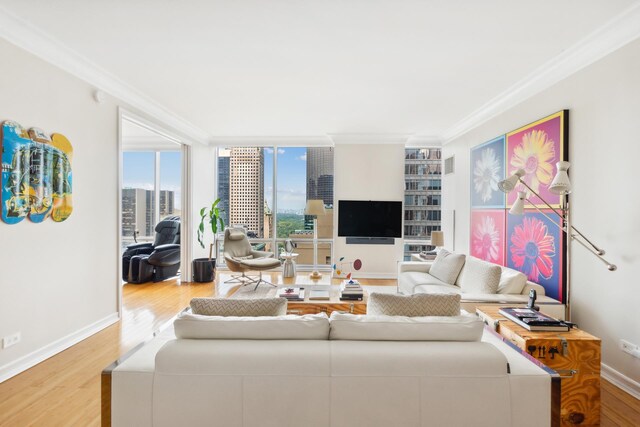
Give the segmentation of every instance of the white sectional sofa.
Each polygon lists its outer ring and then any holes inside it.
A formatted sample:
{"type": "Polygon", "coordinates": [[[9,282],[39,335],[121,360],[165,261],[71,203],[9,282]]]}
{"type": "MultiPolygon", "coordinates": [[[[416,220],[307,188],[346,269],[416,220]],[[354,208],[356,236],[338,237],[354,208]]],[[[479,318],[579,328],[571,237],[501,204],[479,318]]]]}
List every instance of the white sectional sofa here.
{"type": "MultiPolygon", "coordinates": [[[[441,324],[456,323],[456,319],[435,318],[434,340],[416,339],[403,335],[402,341],[375,338],[378,332],[395,334],[395,321],[374,315],[372,326],[366,316],[336,315],[318,330],[318,319],[295,330],[297,339],[219,339],[234,330],[235,326],[219,330],[209,339],[183,338],[187,336],[205,336],[208,325],[199,324],[186,335],[180,320],[109,371],[103,372],[103,407],[111,407],[102,417],[114,426],[267,426],[425,426],[551,426],[553,410],[559,411],[559,401],[552,402],[552,395],[559,394],[559,379],[531,361],[478,324],[479,320],[472,317],[463,318],[460,332],[466,341],[455,341],[455,331],[442,338],[441,324]],[[470,340],[468,336],[479,332],[479,340],[470,340]]],[[[419,318],[408,321],[427,339],[430,326],[422,326],[419,318]]],[[[267,330],[270,338],[278,337],[286,328],[258,329],[258,336],[267,330]]],[[[235,321],[243,328],[246,319],[237,317],[235,321]]]]}
{"type": "Polygon", "coordinates": [[[398,266],[398,292],[408,295],[418,293],[456,293],[461,295],[461,307],[469,312],[474,313],[477,306],[490,305],[510,306],[527,303],[530,290],[535,288],[537,295],[536,305],[540,306],[541,311],[555,318],[564,319],[565,315],[565,306],[558,301],[545,295],[545,291],[543,287],[527,280],[525,275],[509,268],[496,265],[473,257],[460,254],[452,254],[463,259],[460,269],[456,272],[456,265],[446,266],[451,269],[446,275],[440,274],[436,277],[430,273],[432,267],[438,260],[427,262],[416,261],[400,262],[398,266]],[[444,277],[449,280],[443,281],[439,277],[444,277]],[[496,282],[491,285],[487,282],[496,282]]]}

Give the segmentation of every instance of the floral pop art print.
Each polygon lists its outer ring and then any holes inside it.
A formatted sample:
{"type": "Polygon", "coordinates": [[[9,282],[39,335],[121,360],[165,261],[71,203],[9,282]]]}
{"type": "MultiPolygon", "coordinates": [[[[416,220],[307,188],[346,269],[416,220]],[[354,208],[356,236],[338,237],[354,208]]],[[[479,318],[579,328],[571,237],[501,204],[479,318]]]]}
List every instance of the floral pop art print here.
{"type": "MultiPolygon", "coordinates": [[[[525,171],[524,181],[538,194],[553,207],[559,207],[559,196],[547,191],[557,171],[556,163],[562,160],[566,160],[567,120],[569,112],[565,110],[551,115],[507,134],[506,139],[506,150],[507,160],[506,164],[507,176],[510,176],[520,169],[525,171]]],[[[516,189],[507,195],[507,207],[512,206],[516,199],[518,191],[528,191],[523,185],[519,185],[516,189]]],[[[543,205],[542,201],[534,195],[530,194],[529,200],[536,205],[543,205]]],[[[533,207],[529,203],[526,207],[533,207]]]]}
{"type": "Polygon", "coordinates": [[[471,206],[475,208],[504,208],[505,204],[505,194],[498,187],[498,182],[505,178],[505,138],[504,135],[475,147],[471,151],[470,173],[471,183],[471,206]]]}
{"type": "Polygon", "coordinates": [[[471,213],[471,227],[470,254],[475,257],[489,262],[501,265],[505,265],[505,211],[501,209],[499,210],[473,210],[471,213]]]}
{"type": "Polygon", "coordinates": [[[528,210],[522,215],[513,215],[507,212],[507,235],[506,262],[507,266],[524,273],[529,281],[542,285],[545,289],[547,295],[563,302],[563,255],[564,251],[562,233],[559,227],[559,218],[555,223],[554,213],[550,210],[543,211],[547,216],[534,210],[528,210]]]}

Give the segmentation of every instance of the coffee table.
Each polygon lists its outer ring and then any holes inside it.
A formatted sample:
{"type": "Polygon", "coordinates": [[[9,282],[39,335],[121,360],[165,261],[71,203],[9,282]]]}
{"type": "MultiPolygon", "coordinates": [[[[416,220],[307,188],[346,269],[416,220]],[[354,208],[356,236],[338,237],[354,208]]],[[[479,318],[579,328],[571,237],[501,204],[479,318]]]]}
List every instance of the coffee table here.
{"type": "Polygon", "coordinates": [[[328,285],[324,286],[312,285],[304,286],[306,293],[305,301],[288,301],[287,308],[287,313],[302,315],[306,314],[327,313],[329,316],[333,311],[337,311],[355,314],[366,314],[367,304],[367,294],[364,290],[364,296],[362,301],[341,301],[339,297],[340,293],[340,286],[328,285]],[[330,292],[330,300],[308,300],[309,291],[313,289],[326,289],[328,288],[330,292]]]}

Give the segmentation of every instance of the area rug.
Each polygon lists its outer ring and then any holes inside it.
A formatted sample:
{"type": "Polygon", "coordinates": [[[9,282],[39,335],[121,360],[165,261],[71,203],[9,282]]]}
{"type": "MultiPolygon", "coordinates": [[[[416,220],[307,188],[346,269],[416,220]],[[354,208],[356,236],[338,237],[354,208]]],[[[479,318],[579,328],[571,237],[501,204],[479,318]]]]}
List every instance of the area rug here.
{"type": "MultiPolygon", "coordinates": [[[[266,284],[261,284],[254,292],[255,284],[251,284],[241,287],[228,298],[233,299],[244,299],[267,298],[273,298],[277,296],[277,288],[266,284]]],[[[393,294],[397,293],[397,290],[395,286],[372,286],[362,285],[363,289],[369,294],[374,292],[378,293],[393,294]]],[[[326,289],[329,285],[310,285],[285,285],[288,287],[294,287],[301,286],[306,288],[321,289],[326,289]]],[[[284,285],[278,288],[284,287],[284,285]]]]}

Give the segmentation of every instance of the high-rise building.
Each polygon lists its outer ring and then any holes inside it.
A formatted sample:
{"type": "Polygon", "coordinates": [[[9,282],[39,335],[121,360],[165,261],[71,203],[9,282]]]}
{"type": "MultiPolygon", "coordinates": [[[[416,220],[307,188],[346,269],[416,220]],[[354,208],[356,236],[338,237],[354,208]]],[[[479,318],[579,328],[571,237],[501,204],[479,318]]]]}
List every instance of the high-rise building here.
{"type": "Polygon", "coordinates": [[[175,214],[174,191],[164,190],[159,190],[160,212],[160,220],[167,216],[175,214]]]}
{"type": "Polygon", "coordinates": [[[231,151],[228,149],[220,149],[218,153],[218,197],[220,200],[218,207],[220,211],[220,216],[223,220],[225,225],[229,223],[230,183],[230,157],[231,151]]]}
{"type": "MultiPolygon", "coordinates": [[[[334,183],[334,147],[307,147],[306,168],[306,200],[322,200],[327,208],[332,208],[334,201],[333,185],[334,183]]],[[[313,216],[305,215],[304,222],[304,226],[305,230],[312,230],[313,226],[313,216]]],[[[322,235],[318,237],[331,237],[322,235]]]]}
{"type": "Polygon", "coordinates": [[[332,207],[334,202],[333,184],[334,170],[334,147],[307,147],[307,200],[313,200],[322,199],[327,207],[332,207]]]}
{"type": "Polygon", "coordinates": [[[405,152],[405,183],[404,222],[405,260],[410,259],[410,254],[432,249],[428,244],[431,237],[431,231],[441,230],[441,175],[442,171],[441,156],[441,148],[407,148],[405,152]]]}
{"type": "Polygon", "coordinates": [[[152,236],[154,231],[155,207],[155,196],[153,191],[142,189],[137,189],[127,188],[122,190],[122,232],[124,237],[133,238],[133,233],[137,230],[140,236],[152,236]]]}
{"type": "Polygon", "coordinates": [[[249,236],[264,237],[264,188],[264,156],[263,149],[258,147],[235,147],[230,149],[229,210],[229,224],[245,227],[249,236]]]}
{"type": "MultiPolygon", "coordinates": [[[[152,190],[148,190],[136,188],[126,188],[122,190],[122,234],[128,244],[133,238],[134,231],[138,230],[138,236],[143,237],[155,237],[155,231],[156,220],[155,211],[155,192],[152,190]]],[[[164,190],[159,191],[160,219],[175,213],[175,207],[174,205],[175,195],[174,191],[164,190]]]]}

